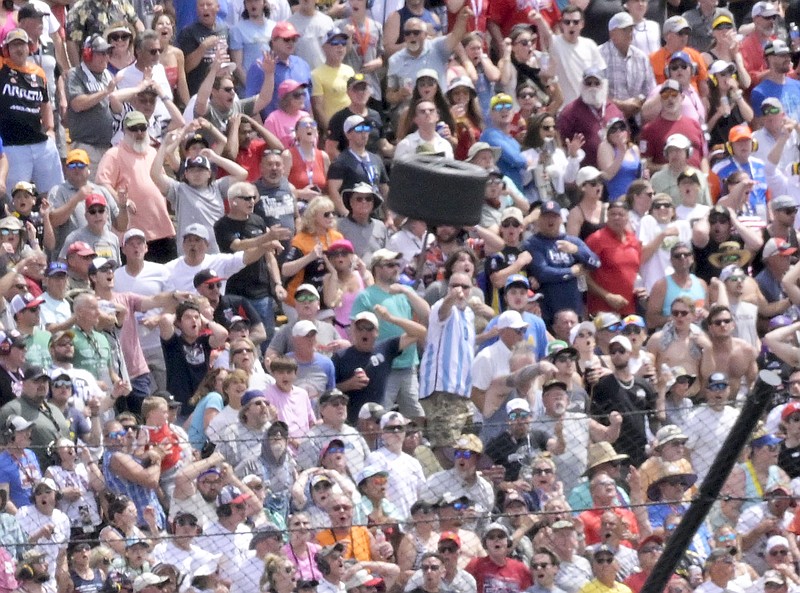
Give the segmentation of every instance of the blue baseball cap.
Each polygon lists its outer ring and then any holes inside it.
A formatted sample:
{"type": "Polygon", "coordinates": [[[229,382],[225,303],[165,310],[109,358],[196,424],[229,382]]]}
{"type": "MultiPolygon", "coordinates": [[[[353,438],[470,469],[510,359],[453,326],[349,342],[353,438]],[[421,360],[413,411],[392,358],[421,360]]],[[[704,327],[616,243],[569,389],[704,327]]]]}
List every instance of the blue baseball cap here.
{"type": "Polygon", "coordinates": [[[67,264],[57,261],[49,263],[46,272],[46,276],[48,277],[59,274],[67,274],[68,272],[67,264]]]}
{"type": "Polygon", "coordinates": [[[527,289],[530,289],[530,284],[528,280],[524,275],[520,274],[511,274],[507,279],[503,288],[507,289],[514,285],[519,285],[523,286],[527,289]]]}

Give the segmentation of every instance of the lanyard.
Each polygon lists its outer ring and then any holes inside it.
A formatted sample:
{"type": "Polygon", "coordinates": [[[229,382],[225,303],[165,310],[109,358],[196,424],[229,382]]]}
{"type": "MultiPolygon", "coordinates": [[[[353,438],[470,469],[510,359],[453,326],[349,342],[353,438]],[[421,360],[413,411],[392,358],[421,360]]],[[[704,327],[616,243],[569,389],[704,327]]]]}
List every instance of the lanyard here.
{"type": "Polygon", "coordinates": [[[746,461],[745,466],[752,480],[758,496],[763,498],[763,489],[751,461],[746,461]]]}
{"type": "Polygon", "coordinates": [[[377,173],[368,154],[364,159],[351,150],[351,152],[354,156],[360,162],[361,166],[365,173],[368,179],[368,183],[374,187],[372,188],[376,188],[376,181],[377,173]]]}
{"type": "Polygon", "coordinates": [[[369,22],[365,19],[364,26],[364,30],[363,34],[354,19],[351,19],[355,31],[354,38],[357,43],[357,52],[360,57],[364,58],[369,47],[371,39],[369,28],[369,22]]]}

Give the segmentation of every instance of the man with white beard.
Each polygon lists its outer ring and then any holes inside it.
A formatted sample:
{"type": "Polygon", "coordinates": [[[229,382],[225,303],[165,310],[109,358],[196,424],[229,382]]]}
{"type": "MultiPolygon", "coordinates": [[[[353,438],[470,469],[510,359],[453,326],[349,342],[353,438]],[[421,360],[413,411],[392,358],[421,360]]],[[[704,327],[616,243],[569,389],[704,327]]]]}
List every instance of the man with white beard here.
{"type": "Polygon", "coordinates": [[[129,210],[129,228],[138,228],[144,231],[148,249],[147,260],[165,263],[177,258],[177,249],[175,241],[175,230],[169,217],[166,201],[149,173],[157,151],[149,145],[147,119],[140,111],[130,111],[123,120],[124,135],[120,144],[108,150],[99,163],[96,181],[110,191],[120,204],[125,204],[118,197],[117,191],[127,191],[127,199],[131,206],[129,210]]]}
{"type": "Polygon", "coordinates": [[[597,152],[601,139],[601,131],[605,129],[611,120],[616,118],[625,119],[622,111],[612,102],[608,100],[608,82],[599,68],[592,67],[583,71],[582,83],[580,87],[580,96],[569,104],[562,110],[557,119],[557,130],[566,143],[580,133],[586,141],[582,147],[586,155],[580,166],[597,166],[597,152]]]}

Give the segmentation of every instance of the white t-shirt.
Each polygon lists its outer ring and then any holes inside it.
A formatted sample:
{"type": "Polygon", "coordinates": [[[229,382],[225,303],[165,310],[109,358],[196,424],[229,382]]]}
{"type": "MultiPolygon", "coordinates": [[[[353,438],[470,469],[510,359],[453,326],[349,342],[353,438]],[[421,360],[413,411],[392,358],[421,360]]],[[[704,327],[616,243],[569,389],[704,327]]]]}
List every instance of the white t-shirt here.
{"type": "Polygon", "coordinates": [[[365,467],[373,464],[386,469],[389,473],[386,495],[387,499],[396,506],[401,516],[405,518],[410,516],[410,508],[418,499],[425,480],[421,465],[418,460],[403,452],[396,454],[390,451],[386,447],[382,447],[368,455],[364,463],[365,467]]]}
{"type": "MultiPolygon", "coordinates": [[[[171,285],[168,290],[174,289],[193,293],[197,292],[193,284],[194,276],[199,272],[206,269],[213,269],[216,274],[223,278],[228,278],[245,267],[243,260],[245,252],[241,251],[231,254],[207,254],[199,265],[193,266],[187,264],[184,257],[180,257],[165,264],[168,271],[171,276],[171,285]]],[[[221,294],[225,293],[226,282],[222,281],[221,294]]]]}
{"type": "Polygon", "coordinates": [[[552,37],[550,52],[563,94],[565,105],[575,100],[580,96],[583,74],[586,69],[594,67],[604,71],[607,66],[605,60],[602,56],[597,45],[593,40],[583,37],[578,37],[576,43],[568,43],[560,34],[552,37]]]}
{"type": "Polygon", "coordinates": [[[702,482],[709,470],[714,459],[732,428],[739,414],[739,410],[727,406],[720,412],[715,411],[705,405],[693,410],[686,423],[684,431],[688,438],[687,447],[691,452],[691,464],[698,476],[698,482],[702,482]]]}
{"type": "Polygon", "coordinates": [[[643,246],[650,243],[667,227],[674,226],[678,228],[678,235],[666,237],[652,256],[645,262],[641,263],[640,272],[648,292],[652,290],[653,285],[659,280],[674,272],[670,259],[670,250],[678,241],[691,245],[691,227],[686,220],[678,220],[662,225],[653,216],[648,214],[642,218],[638,237],[643,246]]]}
{"type": "Polygon", "coordinates": [[[72,313],[70,305],[66,299],[62,300],[58,300],[52,297],[47,291],[42,294],[43,301],[40,307],[40,314],[41,326],[44,330],[48,324],[58,323],[62,323],[68,319],[72,313]]]}
{"type": "MultiPolygon", "coordinates": [[[[115,290],[119,292],[127,292],[143,296],[154,296],[170,289],[170,273],[165,265],[153,262],[145,261],[142,270],[135,276],[131,275],[126,266],[118,268],[115,272],[115,290]]],[[[139,312],[135,313],[137,324],[137,331],[143,351],[161,349],[159,329],[157,326],[149,330],[143,323],[147,317],[158,317],[162,309],[153,309],[146,312],[139,312]]]]}

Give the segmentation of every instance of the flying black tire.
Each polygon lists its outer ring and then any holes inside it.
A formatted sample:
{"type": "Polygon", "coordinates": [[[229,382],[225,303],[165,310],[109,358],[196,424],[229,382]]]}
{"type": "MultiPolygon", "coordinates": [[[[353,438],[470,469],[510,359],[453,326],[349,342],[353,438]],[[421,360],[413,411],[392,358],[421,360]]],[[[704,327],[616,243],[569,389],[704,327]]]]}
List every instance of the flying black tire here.
{"type": "Polygon", "coordinates": [[[475,225],[479,223],[488,173],[482,168],[472,164],[433,156],[416,156],[394,161],[391,171],[389,196],[387,204],[389,209],[404,216],[424,221],[432,225],[441,224],[457,226],[475,225]]]}

